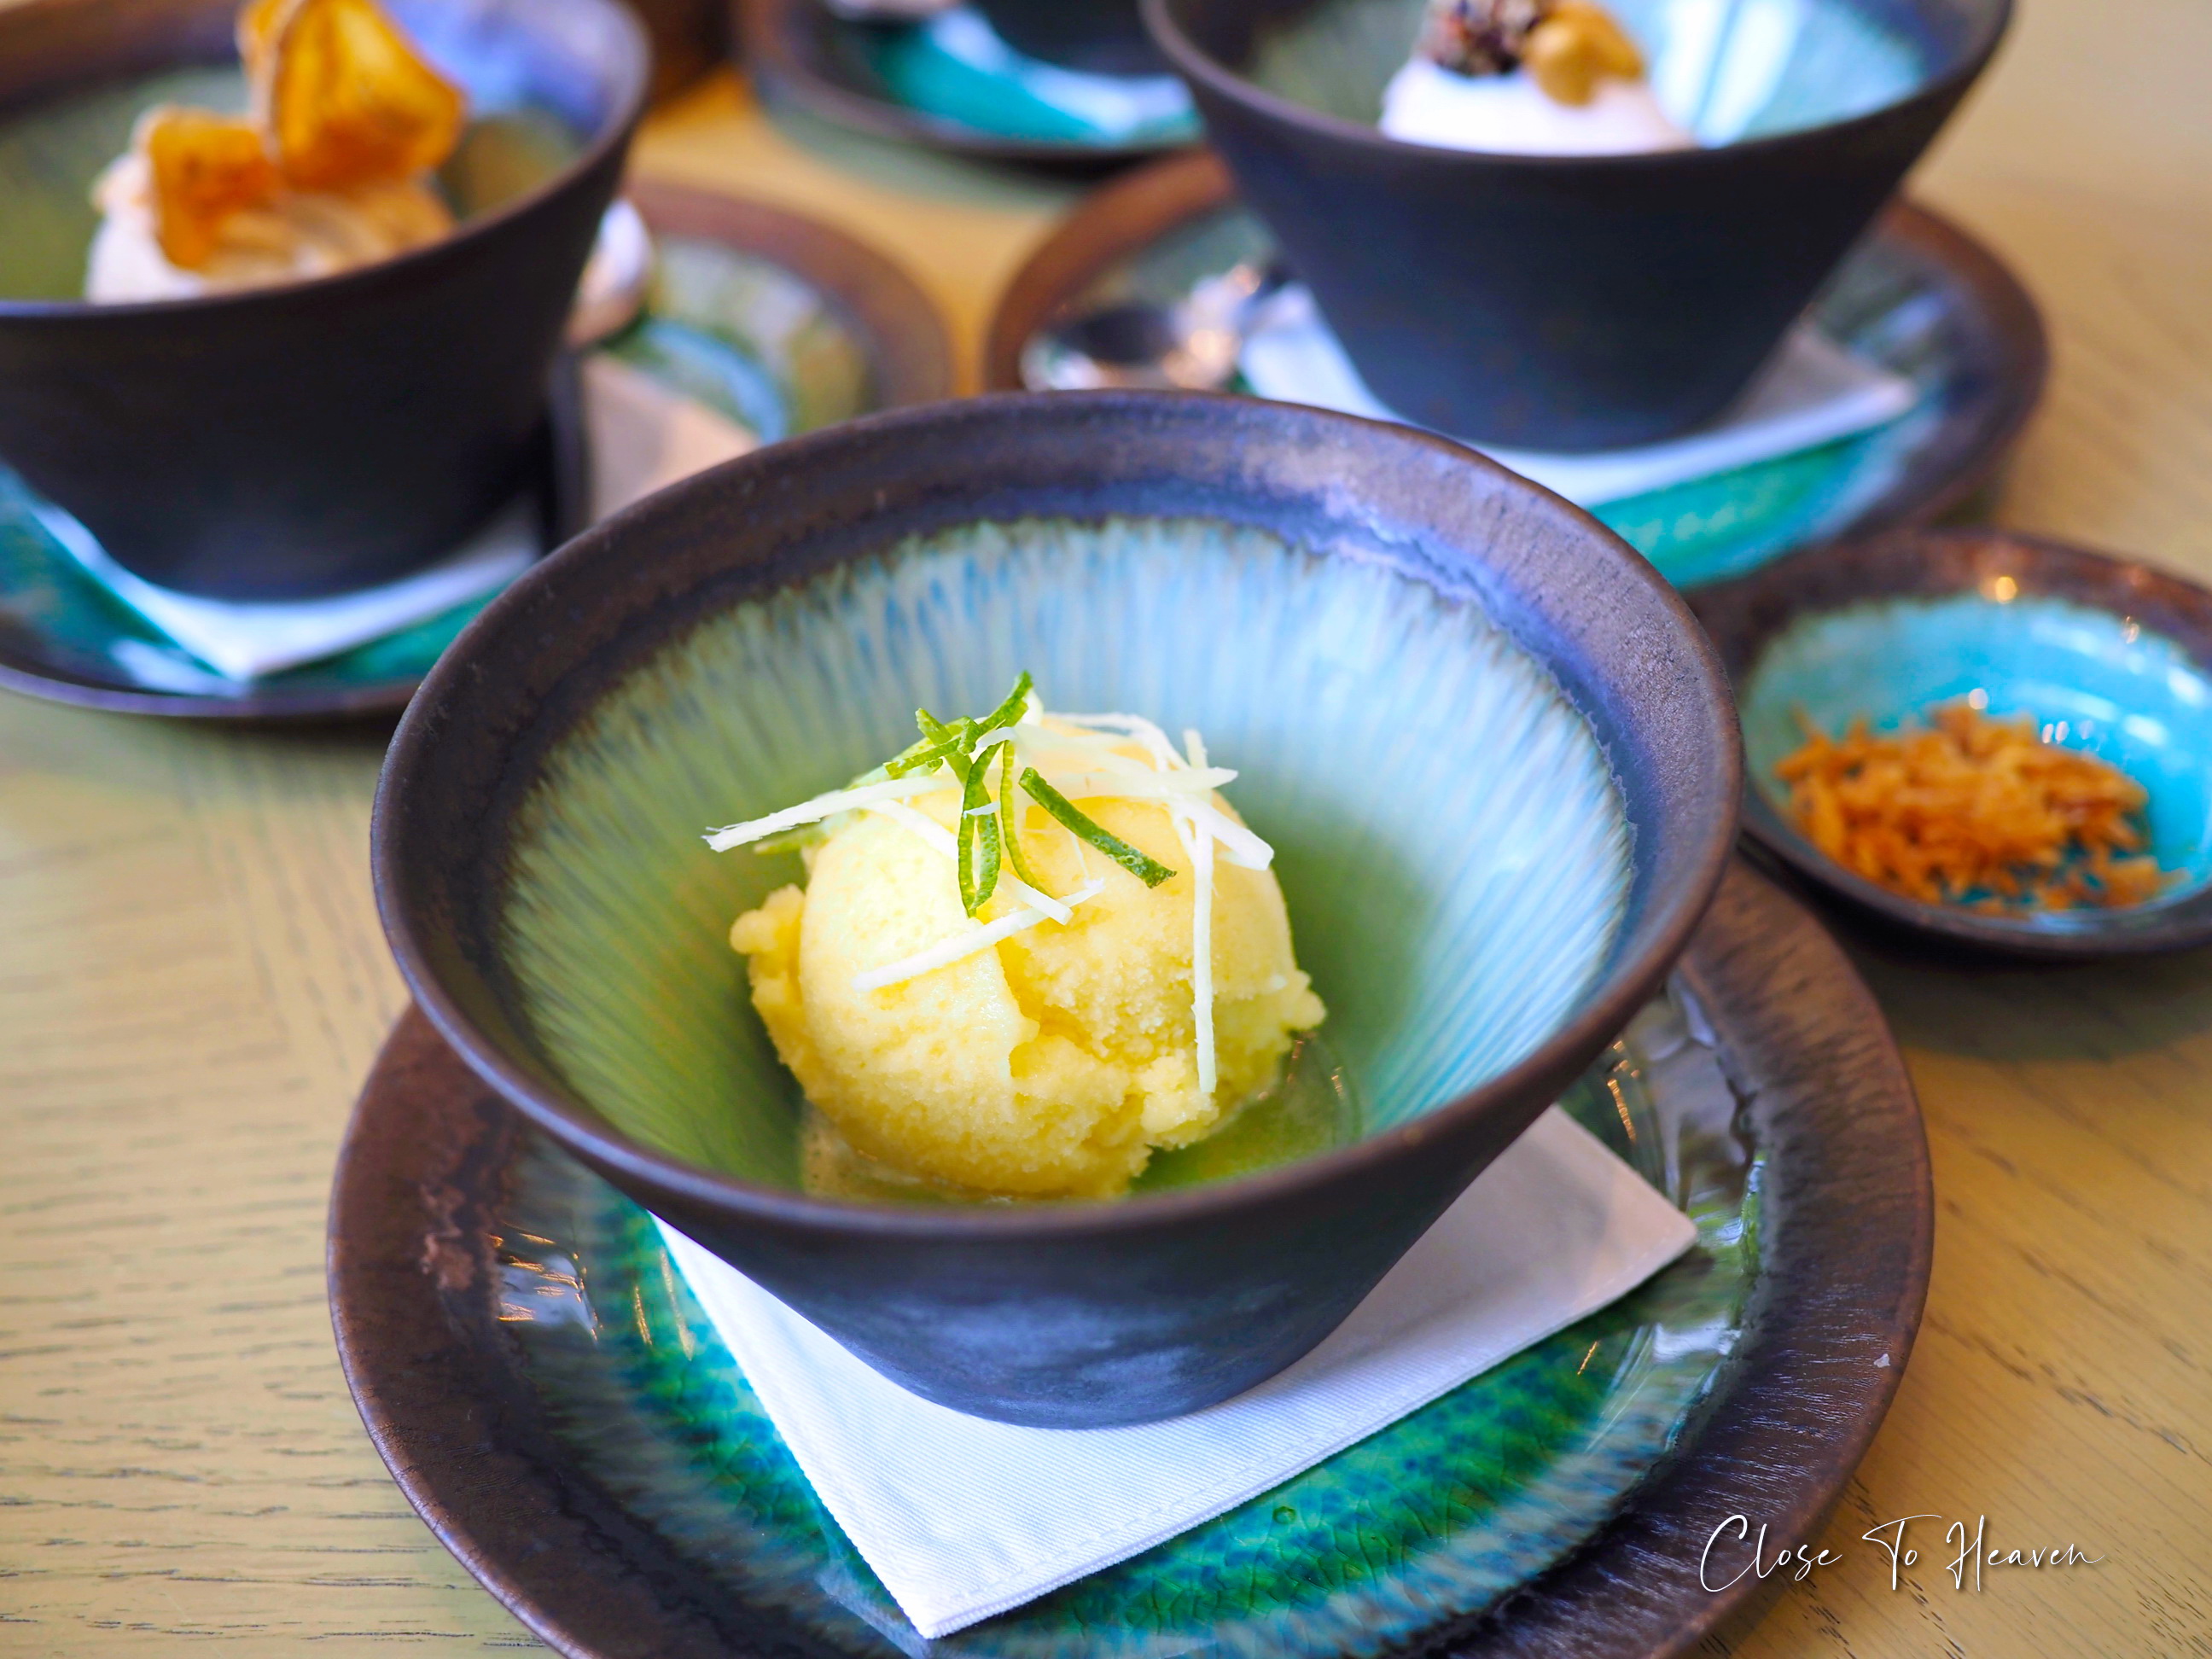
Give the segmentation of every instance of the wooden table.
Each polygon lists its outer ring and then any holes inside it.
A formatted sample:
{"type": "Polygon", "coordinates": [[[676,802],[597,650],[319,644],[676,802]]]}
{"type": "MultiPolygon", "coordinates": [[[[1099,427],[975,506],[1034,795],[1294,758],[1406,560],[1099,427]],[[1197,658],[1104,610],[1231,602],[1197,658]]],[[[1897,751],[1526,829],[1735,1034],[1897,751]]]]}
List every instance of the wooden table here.
{"type": "MultiPolygon", "coordinates": [[[[386,1643],[475,1651],[538,1645],[438,1546],[398,1496],[362,1431],[336,1366],[324,1304],[322,1231],[328,1176],[350,1098],[403,1000],[368,899],[364,828],[383,732],[292,735],[164,725],[0,701],[0,1652],[61,1656],[176,1651],[188,1638],[239,1655],[360,1652],[386,1643]]],[[[1844,1559],[1786,1590],[1764,1623],[1714,1653],[1991,1656],[2212,1654],[2212,953],[2089,970],[1962,969],[1863,957],[1905,1045],[1929,1117],[1941,1214],[1926,1326],[1896,1407],[1825,1542],[1844,1559]],[[2100,1564],[1990,1573],[1980,1593],[1951,1588],[1942,1527],[1984,1515],[1998,1547],[2075,1544],[2100,1564]],[[1919,1513],[1899,1589],[1866,1529],[1919,1513]]],[[[2053,389],[2001,503],[2006,522],[2124,549],[2212,580],[2212,14],[2204,0],[2030,0],[1998,67],[1914,185],[2012,258],[2047,307],[2058,348],[2053,389]]],[[[785,203],[840,223],[905,260],[945,308],[969,357],[994,295],[1072,192],[762,118],[734,81],[719,79],[656,119],[639,149],[645,171],[785,203]]]]}

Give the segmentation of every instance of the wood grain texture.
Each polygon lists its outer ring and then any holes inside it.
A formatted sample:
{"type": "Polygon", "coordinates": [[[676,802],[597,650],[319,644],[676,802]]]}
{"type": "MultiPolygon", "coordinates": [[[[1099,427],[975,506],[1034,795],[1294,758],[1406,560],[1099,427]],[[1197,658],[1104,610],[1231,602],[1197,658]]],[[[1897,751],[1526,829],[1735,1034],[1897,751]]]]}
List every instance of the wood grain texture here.
{"type": "MultiPolygon", "coordinates": [[[[536,1646],[408,1513],[368,1444],[339,1380],[323,1303],[321,1233],[331,1164],[350,1097],[402,1001],[368,900],[365,819],[382,736],[205,732],[0,699],[0,1653],[33,1655],[353,1653],[404,1644],[461,1653],[536,1646]]],[[[1895,1408],[1826,1540],[1844,1559],[1778,1593],[1763,1620],[1707,1647],[1749,1658],[2212,1655],[2212,954],[2088,969],[1975,969],[1862,956],[1905,1047],[1928,1115],[1939,1209],[1929,1314],[1895,1408]],[[1980,1594],[1952,1589],[1938,1521],[1915,1523],[1921,1559],[1893,1592],[1883,1555],[1857,1535],[1880,1521],[1920,1512],[1989,1520],[1995,1544],[2078,1543],[2100,1565],[1990,1574],[1980,1594]]],[[[2047,307],[2057,347],[2052,393],[1996,510],[2005,523],[2122,550],[2212,580],[2212,124],[2203,114],[2212,14],[2203,0],[2136,0],[2119,28],[2099,0],[2031,0],[1996,69],[1915,186],[2014,260],[2047,307]]],[[[645,170],[815,213],[902,259],[949,314],[969,363],[997,289],[1045,232],[1069,189],[896,152],[805,125],[771,128],[722,76],[657,117],[638,151],[645,170]]]]}

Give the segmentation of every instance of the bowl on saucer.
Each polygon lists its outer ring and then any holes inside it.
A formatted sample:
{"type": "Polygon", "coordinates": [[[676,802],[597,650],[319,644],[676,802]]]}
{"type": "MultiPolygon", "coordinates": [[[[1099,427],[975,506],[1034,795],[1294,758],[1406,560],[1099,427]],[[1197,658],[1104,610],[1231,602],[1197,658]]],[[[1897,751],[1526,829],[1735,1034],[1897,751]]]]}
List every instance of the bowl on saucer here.
{"type": "Polygon", "coordinates": [[[2212,592],[2145,565],[2052,541],[1991,528],[1910,532],[1795,555],[1739,580],[1698,590],[1690,600],[1719,648],[1737,691],[1747,752],[1746,833],[1772,857],[1879,925],[1949,945],[2019,957],[2080,960],[2212,944],[2212,592]],[[2041,741],[2087,751],[2116,766],[2145,790],[2143,849],[2166,873],[2165,890],[2146,902],[2028,910],[1990,902],[1926,902],[1891,890],[1826,855],[1798,829],[1778,765],[1805,742],[1808,724],[1836,738],[1861,718],[1878,732],[1962,701],[1992,717],[2033,716],[2041,741]]]}
{"type": "Polygon", "coordinates": [[[94,176],[125,147],[139,111],[163,100],[237,108],[246,91],[231,41],[231,0],[33,0],[0,13],[0,144],[9,154],[0,261],[0,460],[87,526],[117,563],[161,586],[224,599],[302,599],[392,580],[444,554],[513,496],[533,465],[545,416],[545,387],[577,281],[618,179],[646,86],[649,56],[641,28],[615,0],[492,0],[461,9],[427,0],[391,0],[390,12],[428,61],[470,94],[471,125],[440,178],[460,218],[451,235],[381,262],[280,286],[135,303],[94,304],[82,298],[94,176]]]}
{"type": "MultiPolygon", "coordinates": [[[[1785,19],[1783,35],[1742,28],[1676,102],[1695,147],[1628,154],[1530,155],[1452,149],[1389,137],[1376,126],[1385,83],[1407,58],[1422,21],[1420,0],[1145,0],[1147,27],[1186,81],[1243,198],[1267,223],[1369,388],[1402,417],[1479,443],[1559,452],[1613,450],[1673,438],[1719,415],[1743,392],[1978,76],[2005,29],[2009,0],[1823,0],[1801,7],[1739,7],[1785,19]],[[1763,40],[1747,91],[1736,69],[1763,40]]],[[[1642,46],[1659,94],[1680,80],[1672,63],[1692,49],[1691,21],[1714,8],[1621,3],[1613,8],[1642,46]]]]}
{"type": "Polygon", "coordinates": [[[1088,1426],[1178,1415],[1250,1388],[1309,1351],[1652,994],[1714,892],[1732,842],[1741,769],[1720,669],[1678,597],[1625,545],[1579,511],[1455,446],[1405,428],[1246,399],[1182,393],[994,397],[869,417],[757,453],[665,490],[580,537],[496,600],[434,670],[399,730],[380,788],[374,836],[380,902],[395,951],[423,1008],[477,1073],[572,1153],[906,1388],[962,1411],[1037,1425],[1088,1426]],[[749,1007],[729,921],[797,874],[790,860],[708,855],[700,831],[836,785],[877,760],[921,705],[987,707],[1026,667],[1066,707],[1125,708],[1200,727],[1240,775],[1239,805],[1274,847],[1302,960],[1329,1006],[1329,1042],[1368,1104],[1358,1139],[1251,1175],[1111,1202],[928,1208],[811,1197],[798,1182],[798,1098],[749,1007]]]}

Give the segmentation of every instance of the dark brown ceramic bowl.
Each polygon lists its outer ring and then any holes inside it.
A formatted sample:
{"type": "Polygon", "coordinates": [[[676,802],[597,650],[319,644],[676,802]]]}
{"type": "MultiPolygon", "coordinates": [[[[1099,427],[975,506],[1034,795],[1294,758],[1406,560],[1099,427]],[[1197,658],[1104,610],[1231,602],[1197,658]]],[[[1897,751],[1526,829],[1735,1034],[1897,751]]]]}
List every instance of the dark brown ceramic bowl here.
{"type": "MultiPolygon", "coordinates": [[[[182,301],[102,307],[58,295],[0,298],[0,459],[83,522],[121,564],[164,586],[221,597],[270,599],[324,595],[390,579],[441,555],[514,493],[544,417],[544,388],[578,276],[617,180],[647,83],[648,50],[632,14],[612,0],[387,0],[392,12],[437,65],[471,91],[473,115],[497,115],[521,104],[558,122],[575,147],[540,180],[466,218],[449,239],[368,268],[278,288],[182,301]]],[[[234,63],[232,0],[29,0],[0,10],[0,124],[54,120],[64,103],[107,95],[114,149],[127,135],[134,82],[188,65],[234,63]]],[[[77,201],[90,178],[40,181],[77,201]]],[[[27,204],[0,200],[0,223],[32,218],[27,204]]],[[[70,164],[96,169],[102,157],[78,152],[70,164]]]]}
{"type": "Polygon", "coordinates": [[[387,760],[372,830],[380,908],[419,1003],[478,1073],[607,1180],[753,1278],[888,1376],[953,1408],[1035,1425],[1091,1426],[1194,1411],[1268,1378],[1311,1348],[1653,994],[1711,898],[1730,850],[1741,779],[1736,731],[1720,666],[1680,599],[1633,550],[1581,511],[1460,447],[1400,427],[1237,398],[1154,393],[1004,395],[862,418],[699,474],[587,532],[517,581],[448,649],[409,709],[387,760]],[[1131,708],[1200,727],[1243,771],[1237,799],[1277,851],[1302,959],[1331,1006],[1328,1034],[1369,1096],[1363,1139],[1243,1178],[1099,1204],[924,1208],[830,1202],[797,1190],[791,1086],[752,1020],[726,926],[797,868],[701,850],[699,830],[835,786],[896,747],[914,706],[982,708],[1025,665],[1066,708],[1131,708]]]}
{"type": "Polygon", "coordinates": [[[1123,76],[1166,73],[1166,65],[1146,33],[1135,0],[974,0],[1002,39],[1025,55],[1082,70],[1123,76]]]}
{"type": "Polygon", "coordinates": [[[1913,531],[1798,554],[1741,580],[1698,590],[1689,599],[1725,660],[1739,698],[1750,763],[1744,818],[1747,832],[1766,853],[1881,928],[1955,948],[2014,957],[2076,961],[2212,945],[2212,592],[2147,566],[2059,543],[1993,528],[1913,531]],[[1863,716],[1880,729],[1960,698],[1977,699],[1993,715],[2033,714],[2049,740],[2085,749],[2118,765],[2146,787],[2149,850],[2172,876],[2166,894],[2147,904],[2020,915],[1921,902],[1891,890],[1832,860],[1796,830],[1773,765],[1802,742],[1802,714],[1833,737],[1863,716]]]}
{"type": "Polygon", "coordinates": [[[1942,125],[1992,54],[2008,19],[2009,0],[1836,0],[1890,27],[1919,55],[1910,93],[1850,117],[1711,147],[1653,154],[1568,156],[1472,153],[1395,140],[1370,124],[1271,90],[1255,78],[1255,53],[1290,25],[1320,31],[1348,48],[1299,71],[1305,81],[1363,76],[1348,43],[1366,42],[1419,0],[1143,0],[1146,21],[1172,65],[1190,84],[1211,140],[1235,173],[1239,193],[1267,222],[1373,392],[1406,419],[1477,442],[1555,451],[1605,450],[1673,437],[1717,415],[1742,391],[1942,125]]]}

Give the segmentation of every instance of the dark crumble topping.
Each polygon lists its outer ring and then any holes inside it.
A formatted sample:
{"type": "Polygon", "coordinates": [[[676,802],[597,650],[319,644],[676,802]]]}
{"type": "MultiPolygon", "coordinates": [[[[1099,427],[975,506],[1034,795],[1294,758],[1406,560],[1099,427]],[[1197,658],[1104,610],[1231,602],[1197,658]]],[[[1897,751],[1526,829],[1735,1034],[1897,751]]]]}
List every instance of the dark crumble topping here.
{"type": "Polygon", "coordinates": [[[1431,0],[1419,48],[1419,53],[1449,70],[1472,76],[1506,74],[1521,65],[1528,35],[1552,11],[1552,0],[1431,0]]]}

